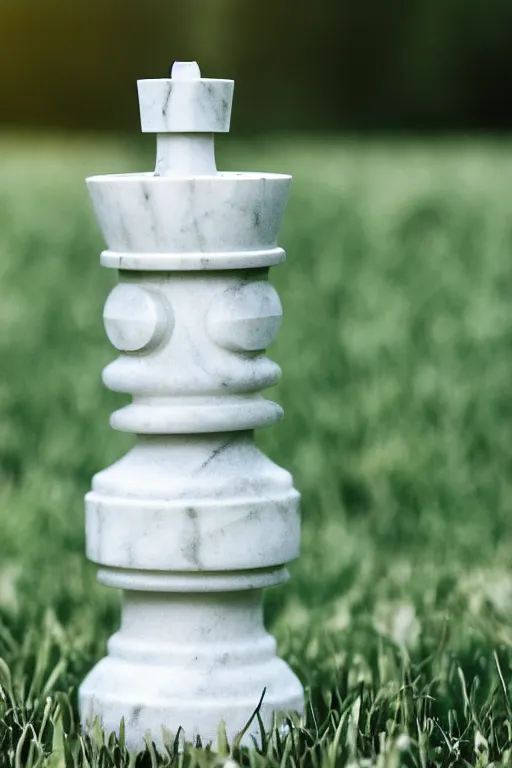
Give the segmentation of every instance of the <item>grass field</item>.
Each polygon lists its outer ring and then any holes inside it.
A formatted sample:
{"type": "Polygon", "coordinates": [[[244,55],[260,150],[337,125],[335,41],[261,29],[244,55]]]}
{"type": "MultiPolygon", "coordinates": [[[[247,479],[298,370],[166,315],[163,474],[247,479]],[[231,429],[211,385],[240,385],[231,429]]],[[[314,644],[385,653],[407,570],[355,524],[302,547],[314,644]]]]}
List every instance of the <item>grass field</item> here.
{"type": "MultiPolygon", "coordinates": [[[[271,273],[284,307],[284,325],[270,355],[283,367],[282,383],[270,393],[287,411],[282,425],[259,433],[260,446],[293,473],[303,497],[303,556],[291,568],[293,580],[267,594],[266,614],[282,653],[306,684],[309,704],[306,725],[283,741],[273,735],[251,753],[231,757],[252,767],[417,766],[512,766],[512,217],[512,143],[426,143],[269,140],[220,152],[224,167],[289,171],[296,177],[281,239],[289,261],[271,273]]],[[[83,497],[93,474],[123,454],[132,439],[108,429],[108,416],[121,399],[101,386],[100,370],[113,356],[102,327],[102,305],[117,275],[98,266],[101,241],[82,180],[90,173],[151,168],[152,148],[111,141],[4,137],[0,141],[0,692],[0,767],[128,766],[136,764],[108,738],[83,739],[76,726],[76,687],[99,657],[118,620],[118,594],[95,584],[95,569],[84,557],[83,497]]],[[[226,757],[190,747],[184,758],[168,755],[161,765],[220,766],[226,757]]],[[[156,766],[157,757],[149,751],[136,765],[156,766]]]]}

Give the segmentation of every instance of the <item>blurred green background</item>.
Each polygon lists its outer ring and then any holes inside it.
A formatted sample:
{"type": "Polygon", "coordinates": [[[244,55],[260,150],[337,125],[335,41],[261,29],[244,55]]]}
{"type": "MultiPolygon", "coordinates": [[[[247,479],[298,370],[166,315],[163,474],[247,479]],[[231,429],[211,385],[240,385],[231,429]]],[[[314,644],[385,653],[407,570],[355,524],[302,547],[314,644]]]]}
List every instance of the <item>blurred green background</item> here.
{"type": "MultiPolygon", "coordinates": [[[[270,271],[285,310],[281,332],[268,354],[283,367],[283,380],[266,394],[285,407],[284,423],[257,432],[258,443],[272,459],[292,472],[303,499],[302,557],[291,565],[292,581],[266,593],[266,618],[283,654],[304,681],[311,707],[293,750],[276,749],[252,767],[293,768],[369,768],[475,766],[512,765],[512,394],[512,230],[509,198],[512,187],[512,145],[506,140],[401,141],[264,138],[222,144],[219,167],[287,169],[295,176],[280,241],[288,253],[287,263],[270,271]]],[[[94,170],[116,172],[152,167],[153,140],[142,149],[118,138],[0,137],[0,765],[19,768],[129,767],[111,748],[100,754],[84,746],[89,762],[76,757],[81,748],[76,723],[76,687],[106,649],[106,640],[119,623],[119,594],[95,583],[96,568],[85,560],[83,497],[94,473],[121,457],[135,438],[108,428],[108,415],[126,399],[102,387],[100,370],[115,357],[102,329],[102,306],[118,275],[98,265],[102,242],[82,179],[94,170]],[[53,752],[53,762],[39,763],[36,756],[53,752]]],[[[210,755],[186,766],[219,768],[210,755]]]]}
{"type": "Polygon", "coordinates": [[[18,0],[0,0],[0,124],[86,129],[137,130],[138,116],[133,87],[137,78],[165,76],[174,59],[198,59],[205,76],[236,78],[237,86],[233,128],[238,131],[287,130],[390,129],[406,130],[473,129],[507,130],[512,121],[512,103],[506,88],[512,77],[512,3],[508,0],[257,0],[18,0]]]}
{"type": "MultiPolygon", "coordinates": [[[[132,766],[112,749],[81,743],[76,710],[76,687],[104,650],[119,621],[119,594],[96,584],[94,566],[85,560],[83,497],[94,473],[121,457],[134,438],[108,429],[108,414],[125,400],[102,387],[101,370],[113,357],[102,326],[102,307],[118,275],[98,265],[103,244],[83,182],[87,174],[147,170],[154,164],[154,136],[140,139],[135,80],[165,75],[173,59],[197,59],[206,76],[236,78],[232,134],[218,141],[218,168],[291,172],[295,178],[280,241],[288,254],[288,264],[270,271],[285,309],[282,330],[268,354],[284,369],[281,383],[267,394],[286,408],[283,425],[257,433],[260,446],[278,463],[292,471],[303,498],[303,555],[291,568],[291,582],[266,594],[266,617],[284,655],[305,682],[310,708],[294,747],[277,748],[251,764],[260,768],[358,767],[512,766],[512,223],[509,215],[512,186],[512,103],[506,87],[512,76],[512,0],[317,0],[313,3],[235,0],[0,0],[0,767],[132,766]]],[[[214,759],[205,754],[194,765],[208,766],[214,759]]]]}

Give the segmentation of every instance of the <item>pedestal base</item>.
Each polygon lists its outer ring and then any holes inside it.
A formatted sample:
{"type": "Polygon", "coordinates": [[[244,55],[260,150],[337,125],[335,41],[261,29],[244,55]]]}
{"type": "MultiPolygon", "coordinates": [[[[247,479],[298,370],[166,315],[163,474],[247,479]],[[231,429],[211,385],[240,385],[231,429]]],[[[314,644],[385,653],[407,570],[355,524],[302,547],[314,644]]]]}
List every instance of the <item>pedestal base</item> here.
{"type": "MultiPolygon", "coordinates": [[[[275,655],[275,641],[263,628],[261,612],[261,592],[257,591],[220,594],[168,594],[126,593],[121,630],[109,640],[109,656],[100,661],[82,684],[79,693],[82,722],[85,729],[98,717],[106,733],[119,732],[120,722],[124,718],[127,747],[132,751],[143,749],[149,731],[157,747],[163,748],[165,735],[172,740],[181,726],[186,740],[193,743],[199,735],[203,745],[211,743],[215,749],[219,724],[224,721],[230,744],[248,722],[266,689],[259,713],[265,729],[271,729],[280,714],[303,713],[303,688],[287,664],[275,655]]],[[[255,717],[241,743],[251,745],[253,736],[259,740],[260,726],[255,717]]]]}

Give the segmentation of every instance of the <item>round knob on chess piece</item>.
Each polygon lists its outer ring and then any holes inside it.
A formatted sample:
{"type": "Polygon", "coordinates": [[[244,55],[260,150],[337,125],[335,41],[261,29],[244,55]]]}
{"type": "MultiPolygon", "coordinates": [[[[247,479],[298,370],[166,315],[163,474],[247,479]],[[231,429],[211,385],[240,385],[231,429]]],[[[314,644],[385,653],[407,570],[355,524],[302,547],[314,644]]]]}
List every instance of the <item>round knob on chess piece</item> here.
{"type": "Polygon", "coordinates": [[[125,352],[140,352],[144,350],[154,349],[166,336],[172,321],[169,307],[164,307],[162,299],[154,292],[140,286],[125,283],[121,283],[112,290],[106,302],[103,315],[105,330],[110,341],[117,350],[125,352]]]}

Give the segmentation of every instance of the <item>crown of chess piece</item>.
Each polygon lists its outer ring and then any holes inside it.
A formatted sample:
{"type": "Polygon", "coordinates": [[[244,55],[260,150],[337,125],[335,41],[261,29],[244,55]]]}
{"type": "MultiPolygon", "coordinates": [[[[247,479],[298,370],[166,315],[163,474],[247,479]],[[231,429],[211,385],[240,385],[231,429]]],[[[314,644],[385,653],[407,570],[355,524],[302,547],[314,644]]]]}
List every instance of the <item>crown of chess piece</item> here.
{"type": "MultiPolygon", "coordinates": [[[[136,444],[123,458],[95,476],[86,499],[87,556],[99,566],[99,582],[123,590],[121,627],[108,641],[108,655],[97,664],[79,688],[81,718],[86,729],[98,719],[106,732],[118,731],[123,718],[127,747],[142,750],[148,733],[159,748],[165,735],[183,729],[186,740],[215,744],[219,725],[223,721],[231,741],[245,727],[265,691],[259,713],[265,729],[273,727],[282,715],[303,712],[303,689],[288,665],[276,655],[276,644],[263,625],[262,590],[287,579],[286,563],[299,556],[300,531],[299,495],[288,472],[274,464],[254,444],[254,430],[277,423],[283,410],[260,393],[277,382],[281,369],[264,354],[279,330],[282,312],[279,297],[268,280],[269,267],[284,262],[285,254],[276,241],[292,178],[282,174],[217,172],[213,134],[229,131],[234,81],[202,78],[196,62],[175,62],[169,78],[138,81],[142,131],[158,135],[155,172],[98,176],[87,180],[95,212],[108,247],[101,255],[101,265],[118,270],[119,282],[105,302],[104,319],[107,336],[119,355],[103,372],[104,384],[112,390],[132,395],[132,402],[111,415],[111,427],[136,434],[136,444]]],[[[260,731],[256,717],[243,737],[248,744],[260,731]]]]}

